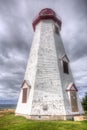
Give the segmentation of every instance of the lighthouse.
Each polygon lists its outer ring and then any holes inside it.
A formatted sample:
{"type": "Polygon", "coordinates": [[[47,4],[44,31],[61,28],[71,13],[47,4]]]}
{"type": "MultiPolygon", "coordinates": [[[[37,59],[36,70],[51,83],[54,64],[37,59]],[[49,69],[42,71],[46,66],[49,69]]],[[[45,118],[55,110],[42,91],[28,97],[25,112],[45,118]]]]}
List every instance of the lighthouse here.
{"type": "Polygon", "coordinates": [[[69,63],[70,63],[69,59],[66,54],[62,41],[60,33],[62,24],[62,22],[60,18],[52,9],[46,8],[40,11],[38,15],[34,20],[32,24],[33,25],[34,35],[29,57],[23,82],[21,86],[21,89],[16,109],[15,113],[17,114],[15,115],[21,115],[26,117],[30,119],[46,119],[51,120],[49,119],[63,120],[72,119],[74,115],[80,115],[84,113],[78,95],[78,90],[75,84],[69,63]]]}

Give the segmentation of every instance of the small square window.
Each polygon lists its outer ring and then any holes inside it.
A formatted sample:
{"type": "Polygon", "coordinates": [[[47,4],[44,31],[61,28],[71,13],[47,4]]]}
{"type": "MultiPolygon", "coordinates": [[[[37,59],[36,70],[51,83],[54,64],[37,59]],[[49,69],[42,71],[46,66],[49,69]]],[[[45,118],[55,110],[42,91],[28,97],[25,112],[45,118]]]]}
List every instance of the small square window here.
{"type": "Polygon", "coordinates": [[[69,72],[68,63],[65,61],[63,61],[63,72],[67,74],[69,74],[69,72]]]}

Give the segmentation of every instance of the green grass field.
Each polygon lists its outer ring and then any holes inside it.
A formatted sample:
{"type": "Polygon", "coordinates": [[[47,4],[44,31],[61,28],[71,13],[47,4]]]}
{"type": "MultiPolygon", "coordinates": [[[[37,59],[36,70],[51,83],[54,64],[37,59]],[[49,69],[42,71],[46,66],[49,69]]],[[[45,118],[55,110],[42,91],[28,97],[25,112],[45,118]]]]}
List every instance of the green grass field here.
{"type": "Polygon", "coordinates": [[[87,121],[78,122],[72,121],[37,121],[25,119],[24,117],[16,116],[11,112],[8,112],[0,114],[0,130],[87,130],[87,121]]]}

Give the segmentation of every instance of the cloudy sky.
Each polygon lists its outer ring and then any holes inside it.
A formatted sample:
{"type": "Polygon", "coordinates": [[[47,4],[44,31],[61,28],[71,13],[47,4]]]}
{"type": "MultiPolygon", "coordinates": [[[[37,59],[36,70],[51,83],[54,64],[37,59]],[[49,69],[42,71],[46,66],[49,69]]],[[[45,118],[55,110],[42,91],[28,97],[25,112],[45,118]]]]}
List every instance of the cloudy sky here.
{"type": "Polygon", "coordinates": [[[33,20],[41,9],[46,8],[51,8],[56,11],[57,14],[61,17],[62,21],[62,27],[61,34],[66,51],[67,54],[70,60],[70,63],[73,74],[75,81],[76,84],[79,90],[79,94],[80,98],[84,96],[85,92],[87,92],[87,0],[0,0],[0,99],[10,99],[17,100],[20,90],[21,85],[23,80],[26,67],[30,49],[34,33],[33,30],[32,26],[32,22],[33,20]]]}

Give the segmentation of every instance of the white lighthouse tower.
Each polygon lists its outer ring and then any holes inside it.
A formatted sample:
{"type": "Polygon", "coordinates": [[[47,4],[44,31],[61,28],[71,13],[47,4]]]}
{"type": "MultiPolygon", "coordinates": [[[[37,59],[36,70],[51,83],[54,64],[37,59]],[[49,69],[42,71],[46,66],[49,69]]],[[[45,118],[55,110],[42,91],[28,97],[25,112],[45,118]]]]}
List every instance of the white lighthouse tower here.
{"type": "Polygon", "coordinates": [[[34,37],[32,45],[28,62],[25,74],[24,80],[21,87],[21,90],[16,110],[16,115],[22,115],[28,118],[33,119],[63,119],[61,120],[71,119],[75,115],[79,115],[83,114],[83,110],[80,102],[78,96],[78,91],[76,87],[74,82],[69,64],[69,60],[65,52],[65,50],[60,36],[61,24],[62,24],[60,19],[52,9],[47,8],[42,10],[41,10],[37,17],[33,22],[33,26],[35,33],[34,32],[34,37]]]}

